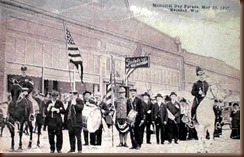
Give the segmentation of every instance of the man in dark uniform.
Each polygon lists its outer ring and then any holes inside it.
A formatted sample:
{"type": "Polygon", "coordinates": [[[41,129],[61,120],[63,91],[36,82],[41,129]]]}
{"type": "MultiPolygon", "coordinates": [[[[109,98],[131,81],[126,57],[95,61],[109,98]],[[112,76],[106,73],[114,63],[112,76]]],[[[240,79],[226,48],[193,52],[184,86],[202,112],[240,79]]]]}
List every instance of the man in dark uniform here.
{"type": "Polygon", "coordinates": [[[177,144],[178,144],[179,134],[179,124],[181,119],[180,118],[180,105],[177,101],[176,103],[177,96],[175,92],[171,92],[170,96],[171,100],[166,104],[168,112],[168,133],[169,143],[173,142],[172,141],[173,138],[175,140],[173,141],[177,144]]]}
{"type": "Polygon", "coordinates": [[[131,125],[130,133],[131,137],[132,146],[131,149],[140,149],[141,147],[142,142],[141,137],[141,130],[140,128],[141,126],[144,122],[144,111],[142,103],[142,100],[140,98],[136,97],[137,91],[137,90],[133,88],[129,90],[130,92],[130,97],[127,102],[127,116],[131,110],[133,110],[137,112],[136,118],[135,119],[135,123],[131,125]]]}
{"type": "Polygon", "coordinates": [[[198,81],[193,84],[192,90],[191,92],[194,97],[195,97],[193,101],[193,104],[191,110],[191,116],[194,121],[196,121],[196,111],[198,106],[202,100],[203,100],[207,93],[209,86],[207,82],[205,80],[205,72],[199,67],[197,67],[196,70],[196,74],[198,77],[198,81]]]}
{"type": "Polygon", "coordinates": [[[65,119],[66,122],[67,120],[67,126],[69,134],[70,145],[70,149],[67,153],[71,153],[75,152],[75,148],[76,138],[77,140],[78,153],[81,153],[82,151],[81,133],[82,127],[82,111],[84,106],[83,101],[79,98],[78,97],[78,92],[76,91],[74,91],[70,93],[72,93],[71,99],[72,100],[68,102],[68,106],[65,113],[66,114],[65,119]]]}
{"type": "Polygon", "coordinates": [[[155,124],[156,128],[156,140],[157,144],[159,144],[161,139],[161,145],[162,143],[163,145],[166,138],[165,136],[166,134],[166,126],[168,119],[166,106],[163,101],[163,96],[161,94],[157,94],[156,97],[156,102],[157,103],[153,104],[152,111],[152,123],[155,124]],[[160,135],[158,134],[161,134],[161,138],[160,140],[159,137],[160,135]]]}
{"type": "Polygon", "coordinates": [[[145,123],[141,125],[142,131],[142,141],[143,143],[144,132],[145,126],[146,128],[146,142],[147,144],[151,144],[150,139],[151,141],[151,132],[150,127],[152,124],[152,107],[153,105],[150,100],[150,95],[146,92],[142,95],[143,99],[143,102],[142,102],[144,109],[144,119],[145,123]]]}
{"type": "Polygon", "coordinates": [[[65,110],[63,104],[60,100],[58,100],[59,93],[57,91],[53,91],[51,100],[47,102],[46,117],[46,121],[48,128],[48,135],[50,147],[50,153],[54,153],[55,149],[55,134],[57,138],[56,143],[56,148],[58,153],[61,153],[61,151],[63,143],[63,135],[62,131],[63,123],[61,115],[65,113],[65,110]]]}
{"type": "MultiPolygon", "coordinates": [[[[89,100],[91,96],[91,92],[87,91],[86,90],[83,94],[84,101],[84,105],[90,102],[89,101],[89,100]]],[[[90,133],[86,130],[83,130],[84,137],[85,143],[84,145],[89,145],[88,138],[88,134],[90,133]]]]}
{"type": "Polygon", "coordinates": [[[21,68],[22,74],[22,76],[21,76],[15,80],[15,83],[18,83],[22,88],[23,92],[21,94],[27,98],[30,102],[31,102],[33,103],[29,103],[27,104],[31,105],[30,110],[30,115],[29,120],[33,121],[34,119],[34,117],[35,113],[33,104],[34,99],[30,99],[30,95],[32,92],[34,88],[34,83],[31,78],[26,75],[27,68],[26,66],[22,66],[21,68]]]}

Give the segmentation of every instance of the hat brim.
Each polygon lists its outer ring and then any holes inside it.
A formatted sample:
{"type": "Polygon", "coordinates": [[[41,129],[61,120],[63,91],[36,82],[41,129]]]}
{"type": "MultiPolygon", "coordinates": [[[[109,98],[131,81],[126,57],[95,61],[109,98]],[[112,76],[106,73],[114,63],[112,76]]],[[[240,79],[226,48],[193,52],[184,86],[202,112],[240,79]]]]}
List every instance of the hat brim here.
{"type": "Polygon", "coordinates": [[[199,71],[198,70],[197,75],[201,75],[206,73],[203,71],[199,71]]]}

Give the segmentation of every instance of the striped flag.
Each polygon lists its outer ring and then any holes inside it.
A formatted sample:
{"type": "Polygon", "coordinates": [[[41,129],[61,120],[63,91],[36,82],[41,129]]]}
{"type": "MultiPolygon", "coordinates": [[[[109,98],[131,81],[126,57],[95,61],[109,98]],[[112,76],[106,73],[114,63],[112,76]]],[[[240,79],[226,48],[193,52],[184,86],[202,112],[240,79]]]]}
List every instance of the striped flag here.
{"type": "Polygon", "coordinates": [[[68,54],[70,62],[71,63],[75,65],[79,73],[81,80],[82,84],[83,82],[83,69],[82,58],[79,50],[77,45],[75,43],[71,35],[71,34],[65,26],[65,36],[68,52],[68,54]]]}
{"type": "Polygon", "coordinates": [[[107,88],[106,97],[106,103],[108,104],[112,104],[112,96],[113,92],[112,89],[113,91],[113,86],[115,81],[114,66],[114,61],[112,55],[111,58],[111,67],[110,76],[110,80],[109,84],[107,88]]]}
{"type": "MultiPolygon", "coordinates": [[[[125,82],[127,82],[127,81],[130,76],[136,69],[137,68],[128,67],[130,68],[125,68],[125,82]]],[[[142,48],[140,43],[137,43],[137,46],[133,54],[133,56],[141,56],[142,52],[142,48]]]]}

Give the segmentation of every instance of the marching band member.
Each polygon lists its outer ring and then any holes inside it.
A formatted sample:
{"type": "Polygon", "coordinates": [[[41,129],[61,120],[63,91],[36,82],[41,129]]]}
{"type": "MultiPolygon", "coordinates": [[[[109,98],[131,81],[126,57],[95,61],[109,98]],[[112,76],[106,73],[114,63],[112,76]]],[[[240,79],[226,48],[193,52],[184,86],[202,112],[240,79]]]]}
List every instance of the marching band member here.
{"type": "MultiPolygon", "coordinates": [[[[102,131],[103,125],[101,122],[101,124],[97,131],[94,132],[96,133],[90,133],[91,143],[92,145],[96,145],[101,146],[102,142],[102,131]]],[[[97,108],[98,106],[102,114],[102,118],[104,118],[109,112],[109,110],[106,103],[106,97],[104,96],[102,100],[98,100],[97,103],[97,108]]]]}
{"type": "Polygon", "coordinates": [[[65,113],[65,110],[63,104],[60,100],[58,100],[59,93],[57,91],[53,91],[51,100],[47,102],[46,117],[46,121],[48,128],[48,135],[50,147],[50,153],[54,153],[55,149],[55,134],[57,138],[56,143],[56,148],[58,153],[61,153],[61,151],[63,143],[63,135],[62,131],[63,123],[61,115],[65,113]]]}
{"type": "Polygon", "coordinates": [[[179,132],[179,128],[178,124],[180,123],[180,104],[176,101],[177,97],[176,93],[172,91],[170,95],[171,101],[166,104],[168,112],[168,129],[169,143],[173,142],[172,141],[173,138],[175,140],[173,141],[177,144],[178,144],[179,132]]]}
{"type": "Polygon", "coordinates": [[[156,102],[157,103],[153,104],[152,111],[152,122],[156,127],[156,141],[158,145],[160,143],[159,134],[161,131],[161,144],[164,144],[165,138],[166,140],[165,134],[166,136],[166,126],[168,119],[167,113],[166,106],[163,101],[163,96],[161,94],[157,94],[156,97],[156,102]]]}
{"type": "Polygon", "coordinates": [[[126,124],[127,112],[127,98],[125,97],[126,91],[124,87],[120,87],[119,92],[119,96],[115,102],[114,103],[116,112],[116,116],[115,125],[119,133],[119,137],[120,141],[119,145],[116,147],[128,147],[127,142],[127,136],[129,131],[129,127],[127,123],[126,124]]]}
{"type": "MultiPolygon", "coordinates": [[[[84,107],[87,105],[89,106],[90,105],[89,100],[91,96],[91,92],[87,91],[86,91],[83,93],[84,107]]],[[[86,130],[83,130],[84,137],[85,143],[84,145],[89,145],[88,138],[88,134],[90,133],[86,130]]]]}
{"type": "Polygon", "coordinates": [[[141,126],[144,122],[144,111],[142,103],[142,100],[136,96],[137,92],[137,90],[133,88],[129,90],[130,92],[130,97],[127,102],[127,116],[131,110],[136,111],[137,113],[134,124],[131,125],[130,133],[131,137],[132,147],[129,149],[137,149],[137,150],[141,148],[142,141],[141,138],[141,130],[140,128],[141,126]]]}
{"type": "Polygon", "coordinates": [[[71,153],[75,152],[75,148],[76,138],[77,140],[78,153],[81,153],[82,151],[81,133],[82,127],[82,111],[84,106],[83,101],[79,98],[78,97],[78,93],[77,91],[73,91],[72,94],[71,99],[68,103],[68,108],[67,106],[66,112],[65,121],[67,121],[67,126],[69,134],[70,145],[70,149],[67,153],[71,153]]]}

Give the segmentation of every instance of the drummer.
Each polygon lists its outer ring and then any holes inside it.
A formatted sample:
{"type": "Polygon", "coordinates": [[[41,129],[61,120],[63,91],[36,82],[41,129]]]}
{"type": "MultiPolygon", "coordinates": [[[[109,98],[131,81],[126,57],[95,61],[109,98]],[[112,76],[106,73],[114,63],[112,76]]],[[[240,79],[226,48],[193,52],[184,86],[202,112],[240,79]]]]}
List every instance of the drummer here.
{"type": "Polygon", "coordinates": [[[127,112],[127,107],[126,103],[128,99],[125,97],[126,91],[124,87],[120,87],[119,92],[119,96],[115,102],[114,105],[115,103],[116,116],[115,125],[119,133],[119,137],[120,141],[119,145],[116,147],[128,147],[127,142],[127,137],[129,130],[129,124],[128,126],[126,122],[127,112]]]}
{"type": "Polygon", "coordinates": [[[137,97],[137,90],[133,88],[132,88],[128,91],[130,91],[130,97],[127,102],[127,113],[129,114],[130,111],[134,111],[137,112],[137,115],[136,115],[134,124],[131,127],[130,131],[132,147],[129,149],[137,149],[137,150],[141,148],[142,141],[141,136],[142,138],[141,126],[144,122],[144,109],[142,104],[142,100],[141,99],[137,97]]]}
{"type": "MultiPolygon", "coordinates": [[[[85,105],[89,105],[89,103],[90,105],[89,100],[91,96],[91,92],[90,91],[86,91],[83,93],[83,97],[84,103],[85,105]]],[[[88,135],[89,133],[87,130],[83,130],[84,137],[85,143],[84,145],[86,146],[89,145],[88,139],[88,135]]]]}

